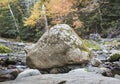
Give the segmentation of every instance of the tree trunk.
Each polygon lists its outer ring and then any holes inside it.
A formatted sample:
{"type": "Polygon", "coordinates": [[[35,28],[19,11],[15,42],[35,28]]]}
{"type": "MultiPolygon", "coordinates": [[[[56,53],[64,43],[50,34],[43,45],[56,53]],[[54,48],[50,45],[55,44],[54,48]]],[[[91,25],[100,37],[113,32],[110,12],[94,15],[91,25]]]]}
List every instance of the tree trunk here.
{"type": "Polygon", "coordinates": [[[11,15],[13,18],[15,25],[15,26],[17,30],[18,31],[19,31],[18,26],[18,25],[15,18],[11,8],[9,3],[8,2],[8,7],[10,11],[11,15]]]}
{"type": "Polygon", "coordinates": [[[99,11],[100,19],[100,26],[103,31],[102,20],[103,22],[102,18],[102,14],[100,8],[97,10],[99,11]]]}
{"type": "Polygon", "coordinates": [[[48,31],[48,23],[46,13],[46,9],[44,4],[42,4],[42,16],[44,20],[45,30],[46,31],[48,31]]]}
{"type": "Polygon", "coordinates": [[[12,17],[13,17],[14,22],[16,29],[18,33],[17,40],[21,41],[20,40],[20,35],[19,37],[20,32],[19,31],[19,27],[16,21],[16,19],[11,8],[10,3],[9,5],[9,0],[8,1],[8,7],[12,17]]]}

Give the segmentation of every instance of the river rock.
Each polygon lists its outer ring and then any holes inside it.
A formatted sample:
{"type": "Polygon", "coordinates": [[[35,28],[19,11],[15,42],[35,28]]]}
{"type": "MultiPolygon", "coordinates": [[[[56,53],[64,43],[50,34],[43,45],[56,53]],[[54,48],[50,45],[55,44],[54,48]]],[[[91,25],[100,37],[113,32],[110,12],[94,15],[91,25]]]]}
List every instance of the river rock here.
{"type": "Polygon", "coordinates": [[[20,72],[18,69],[7,69],[5,70],[0,70],[0,82],[11,80],[14,80],[20,72]]]}
{"type": "Polygon", "coordinates": [[[115,62],[105,62],[103,65],[103,67],[110,69],[112,74],[113,74],[114,77],[116,74],[120,75],[120,62],[118,61],[115,62]]]}
{"type": "Polygon", "coordinates": [[[16,80],[21,79],[27,77],[39,75],[42,74],[38,71],[40,70],[34,69],[27,69],[25,70],[18,75],[16,79],[16,80]]]}
{"type": "Polygon", "coordinates": [[[15,79],[13,78],[15,77],[10,74],[7,74],[0,76],[0,82],[9,81],[15,79]]]}
{"type": "Polygon", "coordinates": [[[91,64],[96,67],[100,66],[101,63],[102,65],[102,63],[99,59],[95,58],[93,60],[92,58],[91,64]]]}
{"type": "Polygon", "coordinates": [[[89,39],[96,41],[101,41],[101,36],[97,33],[95,34],[90,34],[89,39]]]}
{"type": "Polygon", "coordinates": [[[96,67],[89,67],[88,66],[87,71],[92,72],[99,74],[101,74],[108,77],[112,77],[113,75],[110,69],[103,67],[100,68],[96,67]]]}
{"type": "Polygon", "coordinates": [[[5,54],[0,54],[0,65],[5,65],[5,63],[8,58],[8,54],[4,53],[5,54]]]}
{"type": "Polygon", "coordinates": [[[116,53],[112,54],[109,58],[108,56],[107,60],[112,62],[117,61],[119,61],[120,59],[120,53],[116,53]]]}
{"type": "Polygon", "coordinates": [[[105,77],[99,74],[97,74],[93,72],[89,72],[82,70],[77,70],[79,69],[75,70],[65,74],[48,74],[35,76],[27,77],[26,78],[13,81],[11,81],[0,83],[3,84],[119,84],[120,82],[120,80],[116,78],[105,77]]]}
{"type": "Polygon", "coordinates": [[[31,50],[29,50],[28,54],[26,60],[27,58],[27,63],[28,67],[32,68],[43,69],[51,68],[55,67],[59,67],[71,64],[86,64],[88,63],[90,59],[89,54],[89,50],[84,44],[82,41],[82,40],[74,31],[71,27],[65,24],[60,24],[56,25],[54,27],[50,28],[50,30],[44,33],[44,34],[38,41],[34,46],[32,46],[31,50]]]}
{"type": "Polygon", "coordinates": [[[115,75],[115,79],[116,78],[120,80],[120,75],[115,75]]]}

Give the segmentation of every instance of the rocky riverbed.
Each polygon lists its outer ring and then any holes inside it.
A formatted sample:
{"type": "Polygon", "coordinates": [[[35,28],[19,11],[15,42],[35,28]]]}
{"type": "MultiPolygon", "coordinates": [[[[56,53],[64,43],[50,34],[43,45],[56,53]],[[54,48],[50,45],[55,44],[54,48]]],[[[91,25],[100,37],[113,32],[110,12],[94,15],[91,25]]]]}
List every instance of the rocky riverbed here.
{"type": "Polygon", "coordinates": [[[23,79],[16,79],[15,81],[11,81],[0,83],[3,84],[34,84],[32,83],[39,84],[119,84],[120,80],[115,78],[112,78],[104,77],[99,74],[97,74],[93,72],[88,72],[83,69],[75,69],[77,70],[73,70],[65,74],[47,74],[34,76],[22,78],[23,79]]]}
{"type": "MultiPolygon", "coordinates": [[[[102,79],[102,84],[109,84],[107,83],[114,84],[119,84],[120,80],[120,38],[116,38],[108,39],[98,38],[98,40],[97,41],[97,36],[96,39],[92,39],[92,37],[90,40],[94,41],[99,44],[100,48],[98,49],[91,48],[92,54],[94,57],[91,61],[86,67],[82,67],[81,65],[75,65],[63,67],[58,68],[54,68],[52,69],[53,71],[48,73],[62,73],[66,72],[67,74],[63,74],[49,75],[50,74],[45,75],[41,75],[32,77],[24,78],[21,80],[24,82],[21,82],[20,83],[21,79],[16,81],[11,82],[1,83],[2,84],[21,84],[25,83],[26,84],[33,84],[31,83],[30,82],[31,78],[35,79],[36,80],[36,84],[40,82],[38,81],[39,77],[42,83],[43,84],[47,84],[47,82],[50,84],[73,84],[73,82],[75,82],[74,84],[80,84],[77,82],[82,82],[83,84],[87,84],[95,82],[100,82],[102,79]],[[77,73],[75,74],[69,74],[68,72],[71,70],[80,68],[85,70],[83,71],[80,70],[79,75],[77,73]],[[111,77],[115,77],[113,78],[106,78],[99,75],[101,74],[104,76],[111,77]],[[83,81],[87,79],[92,82],[85,81],[87,82],[85,82],[83,81]],[[115,82],[113,83],[108,80],[114,80],[115,82]],[[95,79],[96,76],[99,79],[95,79]],[[81,80],[78,80],[79,77],[81,80]],[[85,71],[85,73],[82,73],[84,72],[85,71]],[[46,80],[48,81],[43,81],[46,80]],[[91,76],[92,74],[92,78],[91,76]],[[71,79],[68,79],[69,78],[71,79]],[[64,83],[61,83],[62,82],[64,83]]],[[[25,47],[29,46],[27,45],[29,44],[18,42],[11,42],[0,40],[0,43],[12,49],[12,52],[8,54],[4,53],[0,54],[0,82],[12,80],[16,79],[19,73],[23,72],[27,68],[26,63],[26,54],[25,47]]],[[[43,72],[45,73],[44,70],[43,72]]],[[[100,83],[95,83],[98,84],[100,83]]],[[[42,74],[42,71],[41,72],[42,74]]]]}
{"type": "Polygon", "coordinates": [[[0,40],[0,44],[4,45],[5,46],[6,46],[11,49],[11,52],[9,53],[0,53],[0,82],[6,81],[9,80],[14,80],[20,72],[22,72],[25,68],[26,70],[26,53],[24,49],[25,45],[25,43],[19,42],[14,42],[8,41],[1,39],[0,40]]]}

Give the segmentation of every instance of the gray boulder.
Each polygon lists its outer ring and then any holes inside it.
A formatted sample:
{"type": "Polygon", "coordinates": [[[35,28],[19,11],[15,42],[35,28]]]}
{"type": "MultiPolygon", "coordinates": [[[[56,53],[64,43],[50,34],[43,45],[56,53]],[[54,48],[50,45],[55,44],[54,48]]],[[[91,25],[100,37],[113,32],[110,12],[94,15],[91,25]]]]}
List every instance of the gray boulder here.
{"type": "Polygon", "coordinates": [[[38,71],[40,70],[34,69],[26,69],[26,70],[22,72],[17,76],[16,80],[21,79],[27,77],[39,75],[42,74],[38,71]]]}
{"type": "Polygon", "coordinates": [[[39,40],[29,51],[27,57],[27,63],[28,67],[32,68],[43,69],[51,68],[56,67],[64,66],[68,64],[86,64],[88,63],[90,59],[89,56],[89,52],[90,52],[88,48],[86,47],[82,41],[82,40],[74,31],[71,27],[65,24],[59,24],[54,26],[50,29],[50,30],[44,33],[44,34],[39,40]]]}

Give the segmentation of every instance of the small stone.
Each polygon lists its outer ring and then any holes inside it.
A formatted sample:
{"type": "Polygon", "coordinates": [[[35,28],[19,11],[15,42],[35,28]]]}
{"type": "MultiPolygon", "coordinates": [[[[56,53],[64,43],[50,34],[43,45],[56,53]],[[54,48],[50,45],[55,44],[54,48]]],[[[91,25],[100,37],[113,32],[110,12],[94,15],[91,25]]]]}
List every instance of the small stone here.
{"type": "Polygon", "coordinates": [[[101,66],[99,65],[103,63],[98,59],[96,58],[93,58],[91,62],[92,65],[96,67],[101,66]]]}
{"type": "Polygon", "coordinates": [[[59,73],[59,72],[57,68],[53,68],[50,72],[51,74],[55,74],[59,73]]]}

